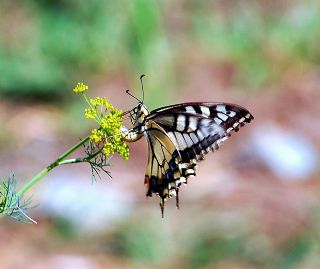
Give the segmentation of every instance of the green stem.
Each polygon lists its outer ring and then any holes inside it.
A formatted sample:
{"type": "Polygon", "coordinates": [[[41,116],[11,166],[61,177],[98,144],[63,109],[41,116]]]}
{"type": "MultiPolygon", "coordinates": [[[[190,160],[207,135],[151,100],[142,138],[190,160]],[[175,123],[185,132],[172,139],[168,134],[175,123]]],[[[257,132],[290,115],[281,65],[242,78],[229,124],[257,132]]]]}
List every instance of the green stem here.
{"type": "Polygon", "coordinates": [[[63,161],[65,158],[89,140],[90,136],[89,134],[88,136],[72,147],[60,156],[53,162],[37,174],[27,183],[17,192],[17,198],[22,197],[25,192],[26,192],[33,186],[37,183],[50,171],[54,168],[62,164],[73,163],[80,162],[80,160],[84,160],[85,158],[72,159],[63,161]],[[79,161],[74,161],[72,162],[69,160],[77,160],[79,161]]]}
{"type": "Polygon", "coordinates": [[[70,164],[83,162],[87,162],[96,156],[101,153],[102,149],[93,154],[83,158],[76,158],[64,160],[62,160],[57,164],[59,165],[70,164]]]}

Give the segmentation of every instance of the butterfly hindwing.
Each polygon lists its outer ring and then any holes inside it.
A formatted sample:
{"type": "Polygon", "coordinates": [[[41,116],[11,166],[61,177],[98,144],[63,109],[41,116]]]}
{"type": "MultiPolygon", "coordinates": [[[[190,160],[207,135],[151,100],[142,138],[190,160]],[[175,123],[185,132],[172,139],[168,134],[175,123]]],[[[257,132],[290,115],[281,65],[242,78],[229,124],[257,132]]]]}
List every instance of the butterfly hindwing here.
{"type": "Polygon", "coordinates": [[[181,158],[177,150],[177,146],[160,126],[154,122],[150,121],[146,133],[148,144],[149,153],[148,158],[148,162],[145,177],[146,195],[151,197],[153,193],[155,193],[160,196],[161,200],[160,204],[163,212],[164,200],[174,194],[177,198],[177,207],[178,205],[178,191],[177,187],[183,182],[183,175],[180,164],[181,162],[181,158]]]}

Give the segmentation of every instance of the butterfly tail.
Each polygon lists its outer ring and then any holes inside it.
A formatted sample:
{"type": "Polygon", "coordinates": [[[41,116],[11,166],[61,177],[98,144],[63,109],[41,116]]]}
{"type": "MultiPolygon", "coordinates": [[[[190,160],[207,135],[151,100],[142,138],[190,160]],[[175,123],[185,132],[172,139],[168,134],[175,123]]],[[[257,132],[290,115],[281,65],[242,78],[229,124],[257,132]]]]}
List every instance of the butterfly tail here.
{"type": "Polygon", "coordinates": [[[164,198],[160,198],[160,203],[161,215],[163,219],[164,217],[164,206],[165,202],[164,198]]]}

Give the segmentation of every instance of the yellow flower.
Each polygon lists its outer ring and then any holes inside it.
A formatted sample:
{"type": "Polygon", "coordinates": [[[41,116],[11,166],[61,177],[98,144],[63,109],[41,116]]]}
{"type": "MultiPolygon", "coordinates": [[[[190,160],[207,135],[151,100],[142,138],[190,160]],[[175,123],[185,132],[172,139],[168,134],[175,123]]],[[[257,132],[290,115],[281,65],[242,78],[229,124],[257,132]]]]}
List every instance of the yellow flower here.
{"type": "Polygon", "coordinates": [[[129,158],[129,149],[128,145],[123,142],[122,142],[120,146],[117,148],[117,152],[122,156],[124,160],[128,160],[129,158]]]}
{"type": "Polygon", "coordinates": [[[101,99],[103,98],[97,97],[93,99],[90,99],[90,102],[92,106],[96,107],[101,105],[102,104],[101,99]]]}
{"type": "Polygon", "coordinates": [[[106,143],[105,143],[103,148],[103,152],[106,156],[110,156],[108,155],[114,154],[114,148],[112,143],[108,142],[106,143]]]}
{"type": "Polygon", "coordinates": [[[91,134],[90,136],[90,140],[96,143],[100,142],[104,137],[104,135],[103,131],[95,129],[93,129],[91,134]]]}
{"type": "Polygon", "coordinates": [[[86,118],[90,119],[94,119],[97,117],[97,113],[96,110],[92,109],[85,109],[85,113],[84,113],[86,118]]]}
{"type": "Polygon", "coordinates": [[[100,123],[102,128],[105,130],[109,131],[116,134],[120,133],[120,129],[122,125],[122,112],[118,110],[119,111],[112,111],[104,116],[100,123]]]}
{"type": "Polygon", "coordinates": [[[81,82],[82,83],[77,83],[77,84],[73,90],[74,93],[82,93],[87,90],[88,90],[88,86],[84,84],[81,82]]]}
{"type": "Polygon", "coordinates": [[[112,154],[117,153],[121,156],[122,156],[124,160],[128,160],[129,158],[129,149],[128,145],[124,143],[121,137],[122,136],[114,136],[109,138],[108,137],[108,142],[105,143],[102,151],[104,155],[108,156],[112,154]]]}
{"type": "Polygon", "coordinates": [[[105,108],[105,110],[116,110],[115,108],[110,102],[107,98],[95,97],[97,98],[91,99],[90,100],[90,104],[96,108],[96,107],[100,106],[104,106],[105,108]]]}

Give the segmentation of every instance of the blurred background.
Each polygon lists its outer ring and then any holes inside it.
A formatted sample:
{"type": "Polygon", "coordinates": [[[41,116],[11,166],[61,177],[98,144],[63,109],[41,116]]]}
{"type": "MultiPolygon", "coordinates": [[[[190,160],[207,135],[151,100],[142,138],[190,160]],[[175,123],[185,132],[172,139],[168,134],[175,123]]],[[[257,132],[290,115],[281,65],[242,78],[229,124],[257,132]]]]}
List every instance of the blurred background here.
{"type": "Polygon", "coordinates": [[[1,0],[0,5],[0,174],[3,179],[14,171],[20,186],[91,130],[91,121],[83,119],[84,104],[82,99],[72,94],[72,89],[77,82],[89,84],[91,96],[106,96],[116,107],[126,110],[133,107],[137,102],[124,92],[129,88],[139,99],[141,95],[139,76],[145,73],[145,104],[151,109],[179,102],[196,101],[222,101],[240,104],[251,111],[256,119],[226,142],[218,152],[209,155],[199,165],[198,175],[182,188],[180,194],[181,210],[176,210],[174,199],[168,201],[165,210],[165,219],[161,219],[158,198],[145,199],[144,175],[147,159],[147,145],[143,139],[131,145],[131,155],[128,163],[115,156],[110,167],[113,179],[103,174],[101,180],[92,183],[90,167],[84,164],[58,167],[28,193],[36,206],[29,214],[38,221],[37,225],[20,224],[9,218],[1,218],[0,227],[1,269],[35,268],[90,268],[206,268],[229,269],[288,268],[307,269],[320,268],[320,187],[319,176],[320,120],[320,6],[319,1],[243,1],[139,0],[125,1],[71,0],[11,1],[1,0]]]}

